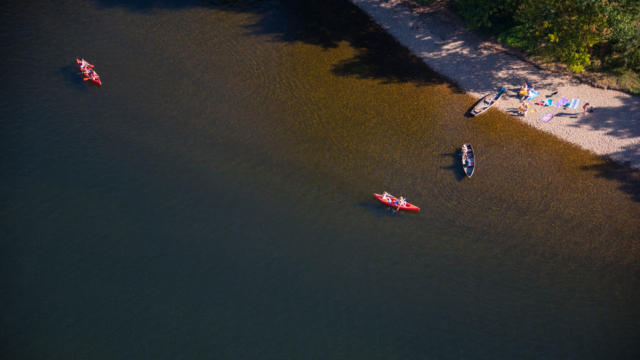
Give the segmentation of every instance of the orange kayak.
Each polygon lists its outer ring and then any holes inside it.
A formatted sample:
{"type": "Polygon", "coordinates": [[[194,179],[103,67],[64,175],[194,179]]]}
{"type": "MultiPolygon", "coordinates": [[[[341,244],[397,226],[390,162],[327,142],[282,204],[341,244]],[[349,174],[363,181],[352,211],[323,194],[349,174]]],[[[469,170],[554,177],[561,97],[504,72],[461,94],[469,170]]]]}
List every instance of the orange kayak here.
{"type": "Polygon", "coordinates": [[[374,193],[373,196],[379,201],[384,204],[388,206],[399,210],[412,211],[419,212],[420,208],[414,205],[407,202],[403,205],[398,206],[399,199],[391,195],[387,195],[386,199],[380,194],[374,193]]]}

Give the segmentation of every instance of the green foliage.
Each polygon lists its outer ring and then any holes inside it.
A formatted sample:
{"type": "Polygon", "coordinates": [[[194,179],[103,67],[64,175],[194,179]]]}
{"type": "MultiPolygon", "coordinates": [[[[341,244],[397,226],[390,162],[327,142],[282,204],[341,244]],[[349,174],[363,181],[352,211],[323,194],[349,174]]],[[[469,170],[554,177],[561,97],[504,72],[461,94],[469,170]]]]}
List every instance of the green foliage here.
{"type": "Polygon", "coordinates": [[[579,73],[595,66],[602,70],[618,68],[627,69],[640,73],[640,0],[497,0],[493,1],[481,0],[451,0],[455,11],[466,21],[469,27],[496,35],[501,42],[537,54],[554,58],[566,64],[570,70],[579,73]]]}
{"type": "Polygon", "coordinates": [[[603,11],[606,1],[590,0],[524,0],[520,2],[516,16],[517,21],[526,25],[525,31],[530,42],[529,47],[541,54],[556,58],[568,65],[569,69],[575,72],[583,72],[591,62],[591,53],[592,47],[602,41],[601,37],[607,25],[606,17],[602,16],[603,11]]]}
{"type": "Polygon", "coordinates": [[[620,2],[615,6],[608,7],[606,15],[609,23],[609,27],[606,36],[606,44],[605,49],[610,50],[603,57],[603,61],[605,65],[612,68],[616,67],[620,67],[633,70],[640,73],[640,1],[633,1],[629,0],[620,2]]]}
{"type": "Polygon", "coordinates": [[[528,50],[532,50],[532,44],[527,35],[526,36],[525,26],[521,25],[517,25],[502,32],[498,34],[498,41],[507,45],[514,47],[528,50]]]}

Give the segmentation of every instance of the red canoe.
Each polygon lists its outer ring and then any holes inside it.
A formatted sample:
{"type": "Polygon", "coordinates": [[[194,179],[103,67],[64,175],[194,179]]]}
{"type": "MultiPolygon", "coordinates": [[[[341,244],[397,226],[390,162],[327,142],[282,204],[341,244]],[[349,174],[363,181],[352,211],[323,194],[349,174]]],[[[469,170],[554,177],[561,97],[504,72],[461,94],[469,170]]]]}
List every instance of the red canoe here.
{"type": "Polygon", "coordinates": [[[388,195],[386,199],[383,199],[383,195],[375,193],[372,195],[379,201],[384,204],[388,206],[399,210],[412,211],[419,212],[420,208],[414,205],[407,202],[405,205],[400,206],[395,202],[399,199],[391,195],[388,195]]]}
{"type": "Polygon", "coordinates": [[[78,65],[84,77],[84,81],[89,80],[96,84],[102,86],[101,81],[99,76],[95,70],[93,69],[94,65],[92,65],[85,60],[83,59],[76,59],[78,65]]]}

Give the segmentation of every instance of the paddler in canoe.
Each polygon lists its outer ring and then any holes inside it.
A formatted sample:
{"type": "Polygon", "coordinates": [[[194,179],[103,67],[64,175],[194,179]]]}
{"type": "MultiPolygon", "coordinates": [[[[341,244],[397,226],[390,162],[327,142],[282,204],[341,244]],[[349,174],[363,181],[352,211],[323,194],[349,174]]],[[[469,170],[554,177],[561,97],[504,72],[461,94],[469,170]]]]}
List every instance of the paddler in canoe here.
{"type": "Polygon", "coordinates": [[[84,71],[85,70],[89,70],[95,66],[91,64],[90,64],[83,59],[80,65],[80,69],[84,71]]]}
{"type": "Polygon", "coordinates": [[[402,196],[401,196],[394,201],[391,199],[392,195],[385,191],[382,196],[382,200],[386,200],[389,204],[393,204],[397,206],[397,210],[401,207],[406,205],[407,203],[404,197],[402,196]]]}
{"type": "Polygon", "coordinates": [[[407,205],[406,204],[406,199],[402,196],[401,196],[394,201],[391,199],[391,195],[387,192],[385,191],[382,196],[382,200],[386,200],[387,202],[392,203],[398,206],[398,207],[407,205]]]}
{"type": "Polygon", "coordinates": [[[96,71],[92,68],[95,66],[91,64],[86,61],[87,60],[77,58],[76,60],[82,73],[84,76],[84,81],[90,80],[98,85],[102,85],[101,82],[100,78],[96,71]]]}

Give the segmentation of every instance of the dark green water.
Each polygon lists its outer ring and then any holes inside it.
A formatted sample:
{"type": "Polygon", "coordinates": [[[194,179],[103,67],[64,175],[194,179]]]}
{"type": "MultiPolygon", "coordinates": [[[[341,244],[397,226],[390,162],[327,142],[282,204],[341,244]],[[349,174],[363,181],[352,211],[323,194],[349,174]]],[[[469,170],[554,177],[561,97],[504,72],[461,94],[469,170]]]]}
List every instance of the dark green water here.
{"type": "Polygon", "coordinates": [[[616,166],[495,112],[470,121],[463,114],[475,101],[421,65],[347,2],[243,1],[186,1],[69,0],[63,1],[12,1],[2,8],[0,187],[1,358],[12,359],[632,359],[640,357],[640,176],[623,167],[616,166]],[[395,214],[375,203],[370,193],[384,191],[406,196],[423,209],[420,214],[395,214]],[[458,165],[457,148],[464,142],[474,143],[479,163],[473,179],[465,179],[458,165]],[[102,89],[83,83],[73,63],[77,55],[95,64],[104,82],[102,89]]]}

